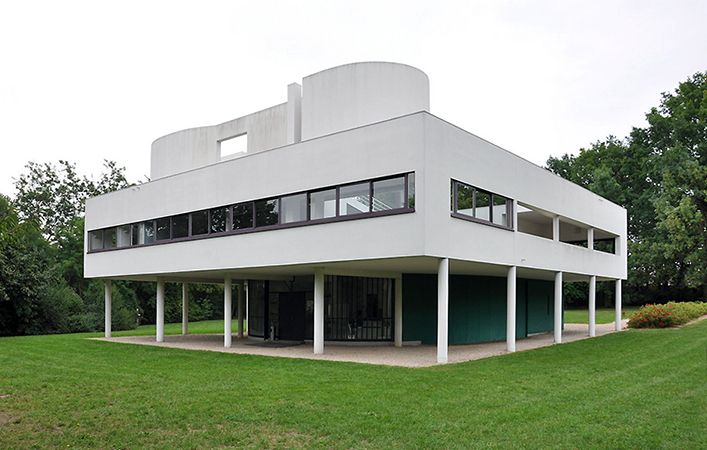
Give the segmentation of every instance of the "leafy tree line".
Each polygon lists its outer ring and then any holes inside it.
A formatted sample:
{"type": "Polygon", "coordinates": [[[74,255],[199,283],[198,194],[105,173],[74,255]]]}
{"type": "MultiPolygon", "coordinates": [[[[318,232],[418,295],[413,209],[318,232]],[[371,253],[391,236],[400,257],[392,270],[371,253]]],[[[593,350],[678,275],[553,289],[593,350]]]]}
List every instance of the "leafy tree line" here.
{"type": "MultiPolygon", "coordinates": [[[[75,164],[60,160],[58,167],[50,163],[27,163],[26,170],[15,182],[16,193],[13,198],[0,194],[0,335],[39,334],[102,331],[104,326],[104,285],[102,280],[83,278],[84,234],[84,205],[87,198],[131,186],[125,176],[125,169],[110,161],[105,162],[105,171],[95,181],[76,172],[75,164]]],[[[156,283],[124,281],[113,281],[112,326],[114,330],[135,328],[138,323],[155,323],[156,283]]],[[[190,320],[222,319],[223,290],[220,286],[190,285],[190,320]]],[[[181,321],[181,286],[167,282],[165,296],[165,321],[170,322],[181,321]]]]}
{"type": "Polygon", "coordinates": [[[651,109],[646,115],[648,126],[641,128],[634,128],[628,137],[621,139],[611,136],[574,155],[566,154],[558,158],[550,157],[547,162],[547,169],[627,208],[628,218],[628,279],[624,289],[626,300],[635,303],[665,302],[671,300],[707,300],[707,72],[696,74],[680,84],[674,93],[664,93],[659,106],[651,109]]]}

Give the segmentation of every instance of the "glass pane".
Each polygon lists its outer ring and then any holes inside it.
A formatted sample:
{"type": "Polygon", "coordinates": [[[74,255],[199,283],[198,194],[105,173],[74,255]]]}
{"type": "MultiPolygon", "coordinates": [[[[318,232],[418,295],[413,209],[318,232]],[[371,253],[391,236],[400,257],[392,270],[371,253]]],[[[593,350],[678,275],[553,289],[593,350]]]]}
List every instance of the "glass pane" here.
{"type": "Polygon", "coordinates": [[[243,203],[244,204],[235,205],[233,208],[233,230],[252,228],[253,226],[253,202],[243,203]]]}
{"type": "Polygon", "coordinates": [[[470,186],[461,183],[457,183],[457,213],[463,214],[472,217],[474,216],[473,211],[473,197],[474,189],[470,186]]]}
{"type": "Polygon", "coordinates": [[[415,174],[411,172],[408,176],[408,198],[407,207],[414,209],[415,207],[415,174]]]}
{"type": "Polygon", "coordinates": [[[405,206],[405,176],[373,182],[373,211],[384,211],[402,208],[405,206]]]}
{"type": "Polygon", "coordinates": [[[329,189],[329,190],[314,192],[310,194],[310,220],[334,217],[336,216],[336,189],[329,189]]]}
{"type": "Polygon", "coordinates": [[[117,228],[116,247],[125,247],[130,246],[131,239],[130,230],[130,225],[125,225],[117,228]]]}
{"type": "MultiPolygon", "coordinates": [[[[181,214],[183,215],[174,216],[172,219],[172,236],[174,239],[188,237],[189,225],[189,214],[181,214]]],[[[161,239],[158,232],[158,240],[161,239]]],[[[158,221],[158,229],[159,227],[159,219],[158,221]]]]}
{"type": "Polygon", "coordinates": [[[340,187],[339,212],[340,216],[351,215],[370,212],[370,184],[368,182],[340,187]]]}
{"type": "Polygon", "coordinates": [[[171,238],[170,225],[170,218],[162,218],[156,220],[156,240],[159,241],[164,240],[168,240],[171,238]]]}
{"type": "Polygon", "coordinates": [[[89,234],[89,246],[90,250],[94,250],[103,249],[103,230],[99,230],[95,231],[91,231],[89,234]]]}
{"type": "Polygon", "coordinates": [[[494,206],[492,219],[493,223],[504,226],[508,226],[507,207],[507,202],[508,200],[504,197],[493,194],[493,202],[494,206]]]}
{"type": "Polygon", "coordinates": [[[191,214],[191,236],[199,235],[208,234],[208,211],[204,210],[204,211],[195,212],[191,214]]]}
{"type": "Polygon", "coordinates": [[[476,200],[475,217],[483,220],[490,221],[490,194],[482,191],[477,190],[476,195],[476,200]]]}
{"type": "Polygon", "coordinates": [[[255,226],[258,227],[269,226],[278,224],[278,199],[271,199],[267,200],[255,201],[256,215],[256,222],[255,226]]]}
{"type": "Polygon", "coordinates": [[[281,198],[281,223],[291,223],[305,221],[307,220],[307,194],[305,193],[287,196],[281,198]]]}
{"type": "Polygon", "coordinates": [[[154,221],[147,221],[140,224],[142,241],[139,243],[143,244],[147,244],[151,243],[155,241],[155,226],[154,221]]]}
{"type": "Polygon", "coordinates": [[[223,208],[217,208],[211,210],[211,233],[218,233],[225,232],[230,230],[230,212],[228,206],[223,208]]]}
{"type": "Polygon", "coordinates": [[[105,238],[104,242],[105,248],[115,248],[116,246],[116,228],[110,228],[105,230],[105,238]]]}
{"type": "Polygon", "coordinates": [[[131,245],[138,245],[140,242],[140,224],[132,224],[131,227],[131,245]]]}

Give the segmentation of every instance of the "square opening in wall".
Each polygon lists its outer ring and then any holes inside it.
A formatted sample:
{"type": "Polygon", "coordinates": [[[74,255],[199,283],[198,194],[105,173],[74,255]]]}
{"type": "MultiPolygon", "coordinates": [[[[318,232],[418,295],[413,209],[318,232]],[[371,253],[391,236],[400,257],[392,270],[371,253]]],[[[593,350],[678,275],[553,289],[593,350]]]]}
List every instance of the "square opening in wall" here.
{"type": "Polygon", "coordinates": [[[223,160],[235,158],[243,156],[247,153],[247,134],[244,134],[219,141],[220,160],[223,160]]]}

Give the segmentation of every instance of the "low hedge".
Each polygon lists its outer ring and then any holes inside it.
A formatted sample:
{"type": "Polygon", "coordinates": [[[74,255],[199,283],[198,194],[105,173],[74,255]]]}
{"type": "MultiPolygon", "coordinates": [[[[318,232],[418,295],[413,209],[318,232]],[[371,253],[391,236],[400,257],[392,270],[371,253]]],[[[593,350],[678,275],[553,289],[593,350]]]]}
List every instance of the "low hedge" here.
{"type": "Polygon", "coordinates": [[[688,322],[693,319],[700,317],[707,314],[707,303],[701,302],[670,302],[666,304],[648,304],[643,306],[636,312],[629,317],[628,328],[666,328],[678,326],[688,322]]]}

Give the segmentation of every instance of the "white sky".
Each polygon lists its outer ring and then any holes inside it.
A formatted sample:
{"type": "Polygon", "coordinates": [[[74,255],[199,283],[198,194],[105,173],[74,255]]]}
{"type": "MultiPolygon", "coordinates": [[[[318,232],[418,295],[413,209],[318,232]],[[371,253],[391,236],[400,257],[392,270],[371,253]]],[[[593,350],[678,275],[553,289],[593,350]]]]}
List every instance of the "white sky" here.
{"type": "Polygon", "coordinates": [[[551,156],[574,152],[610,135],[625,137],[633,126],[645,126],[644,114],[659,104],[661,92],[671,91],[695,72],[707,70],[707,2],[703,0],[461,1],[434,0],[210,1],[1,1],[0,11],[0,193],[14,195],[13,179],[22,174],[27,161],[54,162],[63,159],[76,163],[79,173],[97,177],[106,158],[126,167],[130,182],[149,176],[150,144],[158,137],[182,129],[224,122],[286,101],[286,85],[326,68],[357,61],[394,61],[421,68],[431,79],[431,113],[540,165],[551,156]]]}

